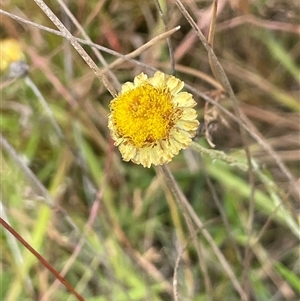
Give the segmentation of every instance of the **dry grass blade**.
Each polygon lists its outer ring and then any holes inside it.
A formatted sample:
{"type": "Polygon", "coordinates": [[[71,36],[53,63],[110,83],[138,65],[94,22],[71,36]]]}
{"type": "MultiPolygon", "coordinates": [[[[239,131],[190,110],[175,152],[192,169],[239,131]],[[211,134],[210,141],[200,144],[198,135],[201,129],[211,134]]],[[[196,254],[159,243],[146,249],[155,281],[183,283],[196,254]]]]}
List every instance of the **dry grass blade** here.
{"type": "MultiPolygon", "coordinates": [[[[237,100],[234,93],[230,83],[226,75],[222,66],[216,56],[213,50],[208,43],[206,39],[202,33],[199,29],[194,21],[186,10],[181,1],[175,0],[182,13],[183,13],[197,34],[200,40],[206,49],[211,59],[213,65],[213,69],[218,73],[218,78],[228,94],[230,98],[234,104],[235,113],[237,117],[240,128],[241,133],[243,137],[244,144],[245,146],[245,135],[244,128],[242,125],[240,114],[240,111],[237,104],[237,100]]],[[[296,183],[292,175],[280,158],[268,143],[267,143],[256,134],[251,131],[251,134],[274,159],[281,170],[286,176],[290,182],[292,187],[295,194],[300,194],[299,188],[296,183]]],[[[251,162],[249,154],[247,154],[249,164],[251,162]]],[[[245,149],[247,153],[247,146],[245,149]]],[[[248,165],[251,166],[251,164],[248,165]]]]}
{"type": "Polygon", "coordinates": [[[76,297],[61,284],[58,277],[63,276],[83,299],[93,301],[120,300],[140,301],[189,300],[281,300],[294,301],[300,293],[298,272],[299,230],[299,100],[299,6],[296,0],[249,1],[245,0],[185,1],[136,1],[124,0],[104,1],[3,1],[0,10],[0,149],[0,182],[2,217],[16,232],[16,237],[23,239],[61,274],[56,277],[25,248],[1,225],[4,234],[1,238],[2,301],[35,300],[72,300],[76,297]],[[133,163],[142,162],[144,166],[167,161],[168,165],[147,168],[133,163]],[[115,94],[122,101],[116,106],[115,94]],[[151,131],[164,125],[157,134],[151,131]],[[141,138],[137,148],[135,135],[141,138]],[[161,72],[175,76],[166,77],[161,72]]]}
{"type": "Polygon", "coordinates": [[[107,89],[111,94],[113,96],[117,95],[115,88],[114,88],[106,77],[106,75],[101,72],[100,71],[98,67],[78,42],[73,37],[67,29],[63,24],[49,8],[44,2],[39,0],[35,0],[36,3],[43,11],[53,23],[65,36],[76,50],[89,66],[95,73],[97,77],[101,80],[107,89]]]}
{"type": "Polygon", "coordinates": [[[236,277],[228,262],[223,255],[215,243],[213,239],[207,230],[202,226],[204,226],[202,222],[193,209],[179,187],[170,171],[166,166],[161,166],[161,170],[164,174],[169,187],[178,202],[180,207],[184,209],[190,216],[190,217],[197,227],[198,229],[202,229],[201,231],[203,235],[210,245],[214,253],[220,262],[224,270],[227,274],[238,293],[239,293],[241,300],[249,300],[242,288],[240,283],[236,277]]]}

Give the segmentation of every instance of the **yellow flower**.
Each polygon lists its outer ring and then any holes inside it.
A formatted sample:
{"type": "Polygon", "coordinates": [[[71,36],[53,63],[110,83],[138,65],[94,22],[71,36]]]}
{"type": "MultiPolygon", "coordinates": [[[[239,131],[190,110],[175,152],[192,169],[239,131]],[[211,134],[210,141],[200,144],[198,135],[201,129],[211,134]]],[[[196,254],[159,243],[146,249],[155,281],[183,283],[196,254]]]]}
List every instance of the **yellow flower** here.
{"type": "Polygon", "coordinates": [[[170,162],[174,156],[178,154],[180,150],[188,147],[192,139],[195,135],[199,123],[197,119],[197,113],[193,108],[196,104],[191,94],[186,92],[180,92],[185,84],[181,81],[173,76],[163,74],[159,71],[149,78],[143,73],[135,77],[133,83],[127,82],[123,85],[121,91],[118,96],[111,101],[110,106],[111,113],[108,117],[108,126],[116,146],[118,146],[124,161],[131,161],[137,164],[141,164],[145,167],[149,167],[152,165],[161,165],[170,162]]]}
{"type": "Polygon", "coordinates": [[[0,41],[0,70],[3,71],[7,69],[11,63],[25,60],[25,57],[22,51],[22,50],[21,46],[19,42],[13,39],[5,39],[0,41]]]}
{"type": "Polygon", "coordinates": [[[26,75],[28,70],[28,66],[25,62],[25,56],[22,50],[21,44],[15,39],[8,38],[6,39],[0,40],[0,76],[7,74],[11,78],[15,78],[26,75]]]}

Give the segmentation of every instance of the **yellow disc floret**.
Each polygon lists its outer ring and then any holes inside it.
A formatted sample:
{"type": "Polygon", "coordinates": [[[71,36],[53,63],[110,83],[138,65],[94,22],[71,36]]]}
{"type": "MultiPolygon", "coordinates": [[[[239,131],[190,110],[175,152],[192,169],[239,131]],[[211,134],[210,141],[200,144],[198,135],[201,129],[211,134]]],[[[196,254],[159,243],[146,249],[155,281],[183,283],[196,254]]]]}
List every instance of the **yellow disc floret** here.
{"type": "Polygon", "coordinates": [[[168,138],[170,130],[178,118],[181,110],[176,110],[172,101],[172,96],[169,90],[156,88],[149,84],[145,84],[118,96],[110,105],[111,110],[114,112],[113,121],[119,134],[120,135],[131,140],[135,147],[142,147],[154,143],[159,140],[168,138]]]}

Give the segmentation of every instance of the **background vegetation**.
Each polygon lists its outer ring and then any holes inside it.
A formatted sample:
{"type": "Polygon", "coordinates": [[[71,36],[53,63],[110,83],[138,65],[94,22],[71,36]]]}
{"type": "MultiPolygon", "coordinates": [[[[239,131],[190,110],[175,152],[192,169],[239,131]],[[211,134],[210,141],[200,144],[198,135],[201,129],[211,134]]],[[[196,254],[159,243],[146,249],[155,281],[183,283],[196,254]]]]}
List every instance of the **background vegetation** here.
{"type": "MultiPolygon", "coordinates": [[[[170,74],[175,61],[175,75],[186,83],[186,90],[194,94],[201,124],[195,143],[212,150],[206,153],[194,147],[180,153],[168,166],[178,185],[179,191],[175,196],[165,169],[144,167],[122,161],[110,138],[107,126],[108,105],[112,97],[103,84],[65,38],[0,13],[0,39],[15,38],[22,46],[29,68],[28,76],[16,79],[8,78],[8,70],[2,70],[0,119],[1,123],[1,218],[6,221],[65,278],[84,299],[89,301],[182,300],[299,300],[299,286],[299,114],[300,8],[297,0],[219,0],[214,43],[214,50],[226,73],[239,101],[240,118],[233,102],[214,79],[206,50],[177,5],[180,1],[160,1],[160,10],[156,1],[106,0],[52,1],[46,3],[73,35],[93,42],[106,48],[99,52],[87,45],[82,46],[101,69],[118,60],[118,54],[127,54],[138,49],[138,54],[110,68],[109,80],[116,89],[142,71],[152,75],[155,68],[170,74]],[[147,49],[139,49],[147,42],[178,25],[182,27],[166,39],[154,40],[147,49]],[[248,131],[241,137],[238,122],[244,124],[248,131]],[[253,160],[249,171],[246,156],[247,150],[253,160]]],[[[74,296],[22,245],[1,226],[1,284],[0,288],[1,300],[76,300],[74,296]]],[[[2,0],[0,9],[47,28],[56,28],[34,1],[2,0]]],[[[212,1],[181,1],[207,38],[212,15],[212,1]]]]}

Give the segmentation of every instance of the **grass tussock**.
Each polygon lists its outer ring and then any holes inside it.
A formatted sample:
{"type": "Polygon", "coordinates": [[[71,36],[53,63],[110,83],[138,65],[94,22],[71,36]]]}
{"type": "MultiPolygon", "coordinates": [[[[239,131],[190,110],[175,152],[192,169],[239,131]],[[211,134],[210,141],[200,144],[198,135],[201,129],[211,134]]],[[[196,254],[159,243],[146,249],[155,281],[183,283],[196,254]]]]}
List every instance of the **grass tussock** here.
{"type": "Polygon", "coordinates": [[[226,300],[261,301],[298,300],[300,294],[299,253],[299,89],[300,73],[299,60],[300,8],[297,0],[246,1],[219,1],[217,14],[214,20],[212,1],[151,1],[115,0],[47,1],[48,6],[65,27],[58,29],[38,5],[43,1],[2,1],[0,8],[0,47],[4,48],[4,41],[9,38],[16,39],[20,49],[10,48],[17,58],[12,59],[2,53],[0,118],[1,132],[1,224],[4,220],[17,232],[14,236],[1,226],[1,262],[0,299],[7,301],[42,300],[132,301],[193,300],[201,301],[226,300]],[[142,72],[152,75],[156,70],[175,75],[185,82],[185,90],[193,94],[200,122],[199,131],[190,148],[181,152],[166,166],[146,168],[122,161],[118,149],[113,145],[107,125],[108,105],[123,83],[142,72]],[[74,291],[70,292],[48,268],[19,241],[18,234],[65,278],[74,291]],[[23,61],[23,54],[27,64],[16,65],[24,76],[11,76],[11,63],[23,61]],[[202,38],[210,39],[215,56],[202,38]],[[209,34],[215,24],[214,39],[209,34]]]}

